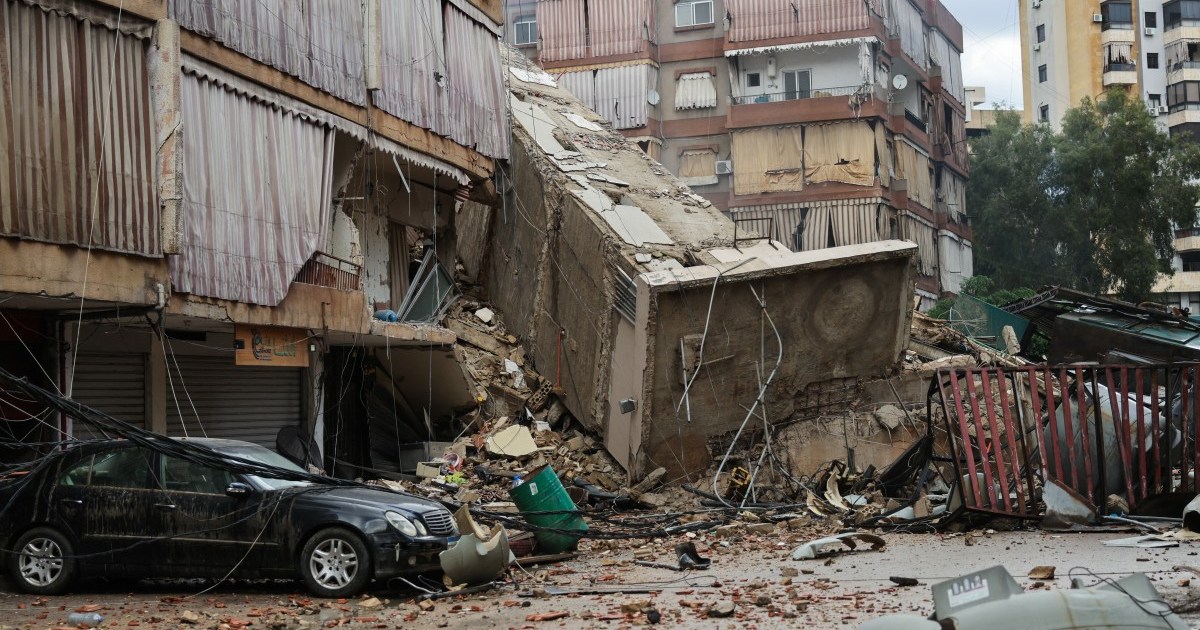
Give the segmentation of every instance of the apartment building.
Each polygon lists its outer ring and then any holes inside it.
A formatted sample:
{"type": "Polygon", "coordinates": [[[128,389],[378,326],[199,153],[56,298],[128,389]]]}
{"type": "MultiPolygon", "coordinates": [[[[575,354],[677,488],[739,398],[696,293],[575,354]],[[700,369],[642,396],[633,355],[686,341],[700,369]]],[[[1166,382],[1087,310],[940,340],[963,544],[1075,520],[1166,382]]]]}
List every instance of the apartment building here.
{"type": "Polygon", "coordinates": [[[945,293],[954,293],[972,273],[972,238],[964,196],[968,173],[963,80],[961,72],[962,28],[939,0],[508,0],[506,38],[558,79],[560,83],[695,190],[735,220],[740,229],[773,238],[799,251],[899,238],[918,244],[920,252],[917,288],[926,306],[945,293]]]}
{"type": "MultiPolygon", "coordinates": [[[[386,406],[396,414],[390,438],[427,439],[428,418],[443,417],[454,402],[424,393],[455,335],[436,323],[452,288],[446,267],[454,268],[456,221],[469,220],[488,192],[497,161],[508,156],[507,106],[498,49],[503,13],[499,0],[311,1],[262,0],[232,4],[210,0],[3,0],[0,4],[0,311],[0,366],[128,421],[165,434],[241,438],[273,446],[280,429],[292,427],[338,447],[331,457],[352,460],[373,433],[371,410],[386,406]],[[396,311],[398,322],[372,316],[383,308],[396,311]],[[367,386],[385,374],[391,387],[367,386]]],[[[47,416],[0,391],[0,443],[45,442],[89,433],[66,418],[47,416]]]]}
{"type": "MultiPolygon", "coordinates": [[[[1173,134],[1188,133],[1200,139],[1200,0],[1150,0],[1122,1],[1076,0],[1020,0],[1019,8],[1026,121],[1044,122],[1058,128],[1067,109],[1078,105],[1084,97],[1095,98],[1113,86],[1121,86],[1140,97],[1161,128],[1173,134]]],[[[1200,231],[1191,225],[1176,231],[1175,276],[1161,278],[1154,288],[1168,304],[1196,311],[1200,301],[1200,231]]]]}
{"type": "MultiPolygon", "coordinates": [[[[1025,102],[1024,117],[1027,122],[1046,122],[1058,130],[1064,113],[1086,97],[1095,98],[1111,87],[1121,86],[1138,94],[1161,125],[1182,131],[1186,116],[1167,117],[1173,102],[1169,86],[1185,80],[1179,74],[1187,60],[1187,33],[1183,26],[1182,11],[1191,10],[1190,2],[1150,0],[1128,1],[1074,0],[1019,0],[1019,17],[1025,102]]],[[[1180,92],[1178,102],[1185,102],[1186,94],[1180,92]]]]}

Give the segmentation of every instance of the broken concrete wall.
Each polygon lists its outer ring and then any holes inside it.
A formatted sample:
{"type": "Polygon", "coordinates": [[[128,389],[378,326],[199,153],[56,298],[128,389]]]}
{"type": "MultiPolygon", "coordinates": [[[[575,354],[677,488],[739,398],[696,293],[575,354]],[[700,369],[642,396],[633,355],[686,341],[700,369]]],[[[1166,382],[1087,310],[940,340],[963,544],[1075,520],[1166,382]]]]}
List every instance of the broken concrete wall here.
{"type": "Polygon", "coordinates": [[[501,211],[493,212],[489,255],[482,280],[490,299],[501,311],[510,330],[522,340],[536,369],[546,378],[560,380],[564,401],[573,415],[598,432],[607,402],[607,370],[600,369],[607,361],[606,345],[613,322],[612,295],[607,286],[606,260],[617,255],[611,244],[575,197],[563,195],[561,187],[544,186],[542,169],[550,168],[539,154],[528,151],[526,143],[515,143],[509,173],[513,187],[501,211]]]}
{"type": "MultiPolygon", "coordinates": [[[[813,383],[837,379],[878,376],[896,367],[907,345],[910,312],[909,306],[915,271],[911,246],[893,241],[804,253],[780,259],[780,266],[762,271],[735,272],[722,277],[713,300],[707,338],[703,336],[716,269],[710,267],[688,268],[690,279],[681,278],[682,272],[642,275],[649,304],[645,324],[649,332],[645,401],[641,414],[641,452],[632,454],[638,470],[662,466],[677,475],[702,472],[713,458],[706,447],[709,438],[738,430],[758,395],[759,383],[769,378],[782,349],[782,360],[760,408],[771,422],[791,417],[797,396],[813,383]],[[689,392],[691,422],[686,419],[686,404],[682,405],[685,364],[690,373],[700,369],[689,392]],[[770,322],[764,317],[753,292],[765,301],[770,322]],[[698,354],[701,337],[705,343],[702,357],[698,354]],[[778,330],[782,348],[776,338],[772,323],[778,330]]],[[[754,426],[761,427],[761,419],[751,419],[754,426]]]]}
{"type": "Polygon", "coordinates": [[[544,260],[550,214],[545,188],[534,161],[523,145],[514,145],[507,180],[508,187],[503,198],[501,211],[493,212],[489,243],[490,253],[481,272],[480,282],[486,289],[489,299],[503,315],[509,330],[521,340],[527,342],[535,325],[536,305],[543,269],[548,263],[544,260]]]}

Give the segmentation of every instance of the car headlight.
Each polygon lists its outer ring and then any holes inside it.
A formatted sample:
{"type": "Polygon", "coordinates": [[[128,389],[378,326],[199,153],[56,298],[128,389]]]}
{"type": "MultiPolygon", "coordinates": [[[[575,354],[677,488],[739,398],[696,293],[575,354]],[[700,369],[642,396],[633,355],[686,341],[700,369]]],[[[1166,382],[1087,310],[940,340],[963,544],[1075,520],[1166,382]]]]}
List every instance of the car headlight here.
{"type": "Polygon", "coordinates": [[[410,537],[423,536],[426,532],[424,527],[419,520],[411,519],[393,511],[387,511],[384,516],[392,526],[402,533],[410,537]]]}

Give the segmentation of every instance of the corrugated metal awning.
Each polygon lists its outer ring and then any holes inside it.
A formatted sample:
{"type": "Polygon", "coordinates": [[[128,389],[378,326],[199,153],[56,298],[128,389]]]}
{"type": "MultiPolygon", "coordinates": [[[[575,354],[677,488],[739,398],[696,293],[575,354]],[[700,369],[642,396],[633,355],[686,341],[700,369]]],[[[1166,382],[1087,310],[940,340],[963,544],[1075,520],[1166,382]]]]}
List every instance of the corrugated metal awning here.
{"type": "Polygon", "coordinates": [[[680,75],[676,83],[675,110],[714,108],[718,102],[712,73],[706,72],[700,73],[689,73],[680,75]]]}

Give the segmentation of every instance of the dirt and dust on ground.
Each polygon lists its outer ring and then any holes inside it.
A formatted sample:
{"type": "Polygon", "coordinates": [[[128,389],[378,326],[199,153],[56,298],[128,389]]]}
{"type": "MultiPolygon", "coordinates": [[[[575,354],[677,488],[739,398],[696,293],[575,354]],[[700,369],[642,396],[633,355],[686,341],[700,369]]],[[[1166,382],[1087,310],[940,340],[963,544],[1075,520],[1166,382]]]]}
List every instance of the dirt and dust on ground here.
{"type": "Polygon", "coordinates": [[[1028,593],[1069,588],[1072,576],[1090,585],[1138,571],[1148,575],[1164,600],[1180,612],[1187,623],[1199,625],[1200,575],[1184,567],[1200,564],[1195,547],[1144,549],[1104,547],[1103,542],[1129,535],[1121,533],[974,532],[962,534],[883,533],[887,545],[873,552],[869,547],[810,560],[791,560],[793,546],[808,539],[809,531],[755,534],[748,531],[735,535],[698,534],[650,542],[582,543],[577,558],[557,563],[511,569],[509,581],[491,591],[428,601],[411,589],[378,586],[360,597],[341,600],[313,599],[292,582],[232,582],[199,594],[211,584],[164,582],[83,585],[79,594],[48,597],[0,593],[0,628],[67,628],[69,614],[79,611],[100,614],[103,628],[297,629],[302,628],[547,628],[552,627],[617,628],[660,624],[695,628],[854,627],[882,615],[901,613],[929,616],[934,610],[929,586],[973,570],[1003,564],[1028,593]],[[640,556],[668,562],[676,543],[690,540],[713,565],[706,571],[677,572],[634,564],[640,556]]]}
{"type": "MultiPolygon", "coordinates": [[[[0,629],[78,627],[94,614],[106,628],[460,628],[625,627],[667,624],[684,627],[854,627],[887,614],[933,615],[932,585],[1002,564],[1027,593],[1101,584],[1135,572],[1148,575],[1163,600],[1192,625],[1200,623],[1199,547],[1188,537],[1130,543],[1127,539],[1146,530],[1146,523],[1110,524],[1081,531],[1052,532],[1036,529],[1036,521],[982,516],[953,503],[953,476],[929,463],[929,456],[953,438],[930,430],[926,405],[887,383],[895,404],[864,405],[862,400],[837,400],[850,412],[861,413],[889,431],[912,428],[896,459],[877,466],[836,459],[802,471],[784,450],[804,442],[785,427],[773,438],[711,445],[728,456],[698,479],[668,480],[659,470],[632,481],[592,435],[558,403],[554,381],[536,373],[494,316],[475,304],[451,315],[480,334],[461,335],[460,359],[481,404],[460,419],[461,434],[411,474],[364,480],[435,499],[455,510],[465,505],[481,527],[501,526],[516,560],[493,583],[454,586],[434,576],[374,585],[360,597],[330,600],[309,596],[297,581],[84,583],[75,594],[47,597],[0,592],[0,629]],[[540,513],[517,506],[514,493],[544,466],[551,468],[575,514],[540,513]],[[545,542],[564,535],[580,539],[574,549],[562,550],[545,542]],[[832,536],[859,531],[855,547],[832,536]],[[572,518],[580,516],[588,527],[582,532],[572,518]]],[[[924,385],[938,368],[1012,364],[1016,360],[983,347],[923,316],[914,316],[914,334],[921,347],[942,349],[941,358],[910,353],[894,382],[924,385]]]]}

